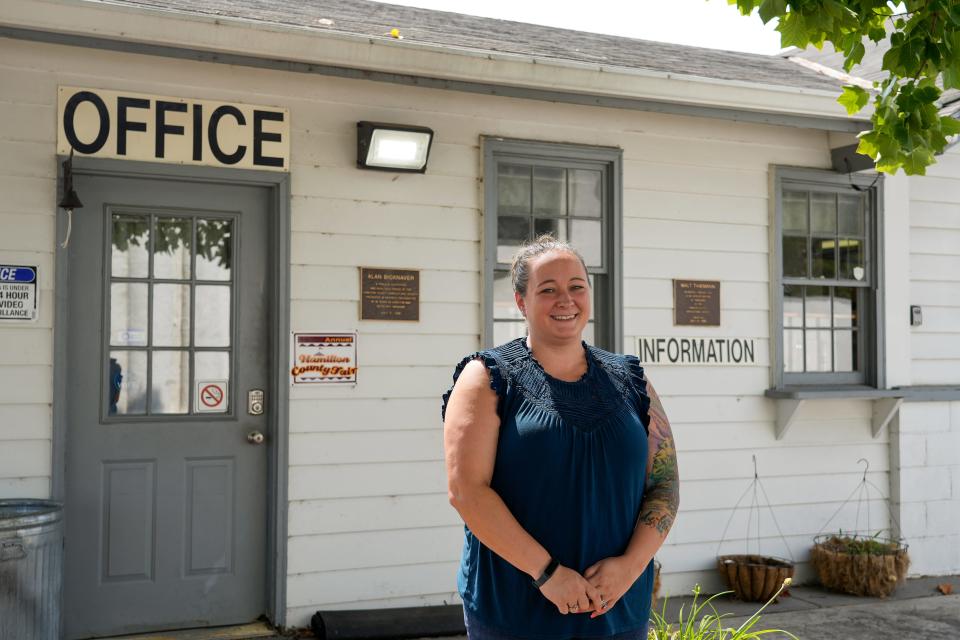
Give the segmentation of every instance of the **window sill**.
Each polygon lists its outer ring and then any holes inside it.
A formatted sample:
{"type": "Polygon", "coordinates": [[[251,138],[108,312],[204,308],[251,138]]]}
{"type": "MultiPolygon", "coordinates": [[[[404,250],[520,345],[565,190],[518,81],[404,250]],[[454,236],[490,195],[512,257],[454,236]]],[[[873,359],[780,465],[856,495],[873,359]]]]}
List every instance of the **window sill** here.
{"type": "Polygon", "coordinates": [[[907,389],[880,389],[864,386],[838,387],[814,387],[791,387],[765,390],[765,396],[776,400],[777,410],[775,428],[776,440],[782,439],[793,424],[803,404],[810,400],[851,399],[864,399],[871,400],[873,404],[871,427],[872,438],[876,438],[882,429],[889,424],[903,402],[911,392],[907,389]]]}

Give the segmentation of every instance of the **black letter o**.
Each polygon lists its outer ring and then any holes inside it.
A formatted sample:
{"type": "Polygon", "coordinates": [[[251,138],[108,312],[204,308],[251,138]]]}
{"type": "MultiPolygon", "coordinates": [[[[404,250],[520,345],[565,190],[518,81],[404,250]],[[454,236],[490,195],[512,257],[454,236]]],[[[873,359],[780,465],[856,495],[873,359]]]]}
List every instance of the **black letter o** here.
{"type": "Polygon", "coordinates": [[[93,154],[99,151],[105,144],[109,135],[110,125],[109,113],[105,104],[99,96],[89,91],[80,91],[70,97],[65,106],[63,120],[64,130],[67,140],[73,149],[84,154],[93,154]],[[96,137],[92,143],[86,144],[78,139],[74,126],[75,112],[80,103],[87,101],[93,104],[98,112],[100,126],[96,137]]]}

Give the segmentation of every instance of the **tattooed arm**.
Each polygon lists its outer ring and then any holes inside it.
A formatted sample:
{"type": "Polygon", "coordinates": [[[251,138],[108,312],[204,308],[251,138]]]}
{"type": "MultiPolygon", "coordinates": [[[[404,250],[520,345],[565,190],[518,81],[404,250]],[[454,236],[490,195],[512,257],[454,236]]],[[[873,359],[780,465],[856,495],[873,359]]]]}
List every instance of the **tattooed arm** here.
{"type": "Polygon", "coordinates": [[[590,617],[595,617],[609,611],[643,572],[656,552],[662,545],[675,519],[679,504],[679,480],[675,446],[671,429],[660,399],[653,387],[647,379],[647,389],[650,399],[648,441],[647,478],[644,497],[636,527],[626,550],[622,556],[602,560],[586,570],[584,576],[602,595],[608,604],[605,608],[594,611],[590,617]]]}

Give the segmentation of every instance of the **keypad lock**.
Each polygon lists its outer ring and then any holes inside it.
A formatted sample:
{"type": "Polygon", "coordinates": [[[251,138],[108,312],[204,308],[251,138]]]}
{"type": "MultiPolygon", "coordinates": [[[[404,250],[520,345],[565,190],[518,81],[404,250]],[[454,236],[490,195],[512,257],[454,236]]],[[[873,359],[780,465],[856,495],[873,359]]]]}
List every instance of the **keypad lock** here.
{"type": "Polygon", "coordinates": [[[249,415],[258,416],[264,414],[264,394],[263,390],[256,389],[248,391],[248,411],[249,415]]]}

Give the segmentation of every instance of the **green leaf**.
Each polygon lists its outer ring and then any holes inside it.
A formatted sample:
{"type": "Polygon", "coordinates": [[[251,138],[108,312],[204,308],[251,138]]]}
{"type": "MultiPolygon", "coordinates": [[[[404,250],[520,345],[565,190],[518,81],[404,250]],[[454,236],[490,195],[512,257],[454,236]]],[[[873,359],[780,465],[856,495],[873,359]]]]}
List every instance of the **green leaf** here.
{"type": "Polygon", "coordinates": [[[795,12],[789,12],[780,20],[777,29],[781,34],[781,46],[785,48],[793,45],[803,49],[811,40],[811,35],[806,26],[802,15],[795,12]]]}
{"type": "Polygon", "coordinates": [[[950,88],[960,89],[960,62],[955,62],[944,67],[942,73],[943,85],[944,89],[952,89],[950,88]]]}
{"type": "Polygon", "coordinates": [[[960,134],[960,120],[948,116],[940,117],[940,125],[942,134],[946,136],[951,136],[960,134]]]}
{"type": "Polygon", "coordinates": [[[903,166],[904,171],[909,175],[925,175],[925,170],[927,166],[935,163],[935,159],[932,153],[927,149],[923,148],[919,148],[904,157],[903,166]]]}
{"type": "Polygon", "coordinates": [[[848,85],[844,87],[841,96],[836,100],[846,108],[848,114],[852,115],[858,112],[868,103],[870,95],[865,89],[857,86],[848,85]]]}
{"type": "Polygon", "coordinates": [[[771,20],[779,17],[786,13],[786,0],[764,0],[759,8],[759,16],[764,24],[768,23],[771,20]]]}

